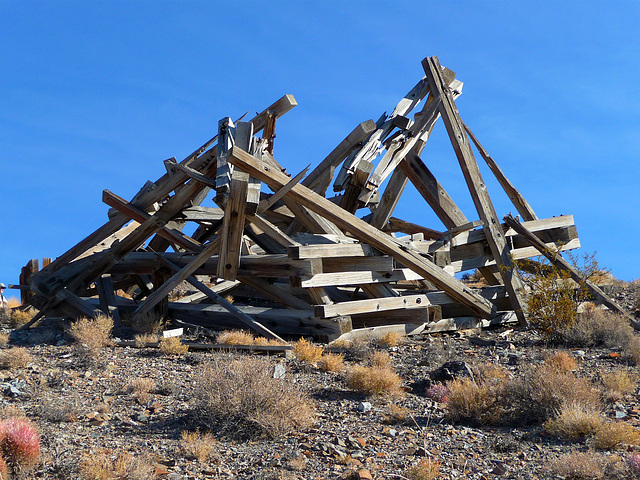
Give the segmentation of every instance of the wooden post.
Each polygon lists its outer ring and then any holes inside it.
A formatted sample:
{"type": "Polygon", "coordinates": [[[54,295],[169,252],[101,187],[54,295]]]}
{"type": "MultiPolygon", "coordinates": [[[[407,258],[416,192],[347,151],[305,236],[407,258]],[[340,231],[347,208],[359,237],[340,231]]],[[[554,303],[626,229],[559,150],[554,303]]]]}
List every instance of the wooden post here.
{"type": "Polygon", "coordinates": [[[120,317],[113,284],[112,275],[106,274],[101,276],[96,282],[96,284],[99,296],[101,308],[105,315],[107,315],[113,319],[114,324],[114,328],[118,328],[120,325],[120,317]]]}
{"type": "Polygon", "coordinates": [[[441,68],[437,57],[426,57],[422,63],[431,87],[431,92],[443,100],[439,103],[439,110],[451,141],[473,200],[483,225],[487,240],[500,271],[502,279],[507,289],[514,310],[521,325],[526,323],[526,317],[523,309],[524,301],[524,287],[518,271],[514,268],[502,228],[477,165],[451,92],[444,80],[441,73],[441,68]]]}

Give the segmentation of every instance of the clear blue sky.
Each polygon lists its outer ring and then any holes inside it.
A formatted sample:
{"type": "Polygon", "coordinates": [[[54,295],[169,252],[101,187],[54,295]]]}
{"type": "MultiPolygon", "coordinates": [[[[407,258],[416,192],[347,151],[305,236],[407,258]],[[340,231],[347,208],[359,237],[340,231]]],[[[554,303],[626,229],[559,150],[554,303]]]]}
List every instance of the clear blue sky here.
{"type": "MultiPolygon", "coordinates": [[[[17,284],[20,268],[31,258],[56,257],[107,221],[107,208],[100,200],[105,187],[128,199],[147,181],[163,175],[163,159],[175,156],[180,160],[215,134],[218,119],[261,110],[286,93],[293,94],[300,104],[278,122],[275,157],[293,173],[322,159],[359,123],[390,111],[423,74],[421,59],[434,54],[466,84],[458,105],[462,117],[541,217],[573,213],[583,246],[617,277],[628,281],[640,277],[638,199],[640,140],[640,29],[640,2],[551,1],[349,2],[320,1],[220,2],[160,1],[0,1],[0,145],[2,156],[0,178],[2,245],[0,252],[0,282],[17,284]]],[[[456,160],[440,123],[422,156],[470,219],[477,219],[456,160]]],[[[396,215],[437,229],[442,226],[415,192],[406,193],[396,215]]],[[[499,216],[515,211],[484,170],[499,216]]]]}

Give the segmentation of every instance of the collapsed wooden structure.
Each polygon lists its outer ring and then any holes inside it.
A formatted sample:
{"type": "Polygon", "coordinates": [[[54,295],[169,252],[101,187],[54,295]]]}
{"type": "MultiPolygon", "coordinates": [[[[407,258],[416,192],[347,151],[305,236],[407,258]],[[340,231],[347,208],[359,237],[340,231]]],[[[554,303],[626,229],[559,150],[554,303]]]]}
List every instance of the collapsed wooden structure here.
{"type": "Polygon", "coordinates": [[[166,174],[154,182],[147,182],[130,202],[105,189],[102,200],[111,207],[108,222],[41,270],[23,278],[30,291],[28,301],[40,310],[33,322],[45,315],[92,316],[107,312],[117,325],[125,315],[133,321],[151,315],[169,317],[179,322],[217,328],[250,328],[266,336],[304,335],[329,340],[370,330],[421,333],[508,319],[525,323],[522,280],[513,260],[539,256],[540,250],[520,232],[500,221],[478,168],[472,145],[488,165],[524,222],[517,224],[547,247],[560,251],[580,247],[572,215],[540,219],[461,120],[454,100],[462,93],[462,83],[433,56],[422,61],[425,76],[402,98],[391,114],[360,124],[312,170],[290,177],[273,156],[276,120],[297,105],[292,95],[286,95],[249,121],[220,120],[218,134],[182,161],[165,160],[166,174]],[[429,169],[420,156],[439,117],[443,122],[476,209],[477,219],[468,220],[429,169]],[[445,226],[437,230],[392,216],[407,183],[411,182],[445,226]],[[477,269],[486,280],[486,288],[472,289],[457,279],[454,274],[477,269]],[[200,293],[173,299],[171,293],[185,281],[200,293]],[[216,207],[204,205],[210,191],[215,192],[216,207]],[[332,182],[337,195],[328,198],[327,191],[332,182]],[[222,296],[230,294],[237,299],[233,304],[222,296]],[[243,306],[240,298],[254,299],[243,306]]]}

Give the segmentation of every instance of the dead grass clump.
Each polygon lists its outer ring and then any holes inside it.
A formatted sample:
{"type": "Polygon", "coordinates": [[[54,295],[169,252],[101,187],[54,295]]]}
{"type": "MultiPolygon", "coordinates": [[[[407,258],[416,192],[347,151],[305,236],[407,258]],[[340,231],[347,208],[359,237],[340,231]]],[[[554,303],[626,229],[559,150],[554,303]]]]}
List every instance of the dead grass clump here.
{"type": "Polygon", "coordinates": [[[253,344],[255,345],[262,346],[280,346],[285,345],[285,342],[272,338],[268,338],[260,336],[261,337],[255,337],[254,340],[253,344]]]}
{"type": "Polygon", "coordinates": [[[24,310],[16,308],[17,309],[11,309],[8,320],[12,328],[17,328],[25,324],[31,320],[36,313],[34,309],[30,308],[24,310]]]}
{"type": "Polygon", "coordinates": [[[447,383],[449,393],[447,405],[449,418],[455,421],[468,421],[483,425],[500,424],[503,412],[503,405],[499,402],[503,396],[502,392],[506,385],[506,381],[490,382],[475,382],[470,379],[467,378],[463,379],[457,379],[447,383]]]}
{"type": "Polygon", "coordinates": [[[558,351],[549,357],[545,359],[545,364],[549,367],[555,370],[564,371],[575,371],[577,368],[577,362],[574,357],[566,352],[562,351],[558,351]]]}
{"type": "Polygon", "coordinates": [[[12,347],[8,349],[0,351],[0,368],[5,369],[22,368],[26,367],[31,360],[31,356],[25,347],[12,347]]]}
{"type": "Polygon", "coordinates": [[[614,450],[619,449],[625,446],[634,445],[640,445],[640,431],[624,421],[613,421],[603,423],[598,429],[592,439],[591,446],[598,450],[614,450]]]}
{"type": "Polygon", "coordinates": [[[603,479],[605,475],[602,466],[602,460],[599,456],[592,453],[572,452],[572,453],[561,456],[551,464],[551,469],[555,474],[559,475],[568,480],[596,480],[603,479]]]}
{"type": "Polygon", "coordinates": [[[120,453],[116,455],[112,455],[105,450],[100,450],[96,452],[87,452],[80,461],[78,465],[78,472],[83,479],[88,480],[108,480],[117,479],[138,480],[145,480],[157,478],[154,465],[150,458],[140,456],[136,457],[126,453],[120,453]]]}
{"type": "Polygon", "coordinates": [[[330,346],[336,348],[343,348],[347,349],[351,347],[351,341],[345,339],[339,338],[330,343],[330,346]]]}
{"type": "Polygon", "coordinates": [[[369,361],[372,366],[380,368],[389,367],[391,363],[391,357],[388,352],[382,351],[373,351],[369,357],[369,361]]]}
{"type": "Polygon", "coordinates": [[[0,346],[4,346],[8,344],[10,338],[9,334],[1,333],[0,334],[0,346]]]}
{"type": "Polygon", "coordinates": [[[560,332],[561,341],[568,345],[578,347],[603,346],[610,348],[624,348],[634,336],[634,332],[628,321],[621,316],[608,311],[603,310],[591,303],[583,304],[583,309],[572,325],[565,328],[560,332]]]}
{"type": "Polygon", "coordinates": [[[556,370],[545,365],[524,371],[518,378],[503,377],[498,369],[491,375],[483,374],[474,380],[468,379],[455,380],[446,384],[449,390],[448,415],[454,421],[462,420],[485,425],[516,425],[541,423],[551,418],[566,404],[582,405],[584,411],[600,411],[600,392],[587,380],[577,377],[573,373],[556,370]]]}
{"type": "Polygon", "coordinates": [[[404,392],[401,387],[402,385],[402,379],[389,367],[381,367],[373,366],[369,367],[363,366],[356,366],[347,371],[346,381],[350,389],[369,395],[388,396],[396,397],[403,396],[404,392]]]}
{"type": "Polygon", "coordinates": [[[156,334],[144,333],[142,334],[138,334],[134,336],[135,343],[137,348],[145,348],[149,344],[155,344],[159,342],[159,336],[156,334]]]}
{"type": "Polygon", "coordinates": [[[113,321],[109,316],[102,315],[94,319],[82,318],[73,323],[70,328],[70,334],[76,341],[82,353],[94,356],[104,347],[111,345],[111,335],[113,327],[113,321]]]}
{"type": "Polygon", "coordinates": [[[254,339],[253,335],[247,332],[240,330],[235,330],[231,331],[223,331],[217,336],[216,341],[218,344],[229,345],[251,345],[254,343],[254,339]]]}
{"type": "Polygon", "coordinates": [[[76,422],[80,414],[80,403],[78,399],[74,397],[52,398],[51,396],[47,396],[40,400],[37,410],[37,413],[39,417],[48,422],[56,423],[76,422]]]}
{"type": "Polygon", "coordinates": [[[217,457],[216,453],[217,449],[216,441],[213,435],[209,433],[202,434],[198,431],[191,432],[187,431],[183,431],[181,434],[181,438],[180,447],[184,455],[188,459],[194,459],[201,463],[207,463],[213,460],[217,457]]]}
{"type": "Polygon", "coordinates": [[[429,459],[424,459],[408,468],[404,473],[404,477],[410,480],[432,480],[437,478],[440,472],[441,462],[427,458],[429,459]]]}
{"type": "Polygon", "coordinates": [[[314,409],[308,396],[299,390],[296,385],[273,377],[273,369],[271,363],[263,359],[252,357],[244,357],[237,360],[221,358],[202,367],[197,375],[194,402],[195,413],[205,428],[215,428],[224,433],[237,437],[257,436],[274,438],[310,425],[314,417],[314,409]]]}
{"type": "Polygon", "coordinates": [[[323,371],[330,372],[340,372],[344,371],[345,367],[344,360],[344,355],[340,354],[332,353],[323,354],[318,363],[318,368],[323,371]]]}
{"type": "Polygon", "coordinates": [[[151,392],[155,390],[156,384],[154,380],[150,378],[146,377],[141,377],[130,380],[126,387],[126,391],[134,396],[136,400],[139,404],[146,404],[149,400],[151,392]]]}
{"type": "Polygon", "coordinates": [[[392,331],[385,334],[378,339],[378,344],[382,346],[389,347],[394,347],[402,344],[405,338],[401,334],[392,331]]]}
{"type": "Polygon", "coordinates": [[[167,355],[184,355],[189,349],[188,345],[183,344],[179,337],[170,337],[168,338],[161,338],[159,342],[159,348],[161,352],[167,355]]]}
{"type": "Polygon", "coordinates": [[[637,377],[631,375],[625,370],[620,370],[618,371],[606,374],[602,378],[602,382],[604,389],[604,397],[607,402],[614,403],[631,394],[636,389],[637,377]]]}
{"type": "Polygon", "coordinates": [[[294,353],[299,361],[308,363],[315,364],[320,361],[324,353],[324,348],[321,346],[315,345],[304,338],[302,338],[294,344],[294,353]]]}
{"type": "Polygon", "coordinates": [[[603,420],[598,411],[594,411],[582,404],[570,403],[563,405],[555,417],[545,422],[544,427],[547,432],[555,436],[568,440],[573,440],[583,438],[591,435],[598,431],[602,424],[603,420]]]}

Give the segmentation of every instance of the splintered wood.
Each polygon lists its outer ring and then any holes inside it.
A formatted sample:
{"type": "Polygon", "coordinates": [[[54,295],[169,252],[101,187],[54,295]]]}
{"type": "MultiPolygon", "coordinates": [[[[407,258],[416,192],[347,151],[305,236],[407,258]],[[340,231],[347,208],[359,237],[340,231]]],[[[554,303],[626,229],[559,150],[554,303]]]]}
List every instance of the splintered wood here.
{"type": "Polygon", "coordinates": [[[180,162],[174,158],[163,161],[167,173],[154,182],[147,182],[130,202],[105,189],[102,200],[111,208],[105,224],[41,270],[32,266],[20,280],[27,288],[22,298],[41,310],[36,320],[45,315],[76,318],[106,313],[118,324],[134,323],[148,315],[167,317],[181,325],[197,325],[212,329],[248,328],[268,337],[312,336],[323,341],[396,331],[405,334],[427,333],[508,321],[526,323],[522,281],[513,261],[538,256],[542,249],[561,251],[580,247],[572,215],[540,219],[460,117],[455,100],[463,92],[454,72],[441,66],[436,57],[426,57],[422,63],[425,74],[388,115],[359,124],[326,157],[292,177],[285,172],[274,153],[275,121],[298,104],[292,95],[286,95],[249,121],[220,118],[217,135],[180,162]],[[461,171],[459,181],[465,181],[475,207],[475,219],[466,216],[420,157],[439,118],[443,121],[461,171]],[[471,147],[477,150],[524,221],[505,225],[500,222],[471,147]],[[393,217],[393,213],[410,181],[443,225],[424,226],[412,219],[393,217]],[[488,285],[472,289],[455,276],[478,269],[488,285]],[[337,196],[326,196],[331,183],[337,196]]]}

